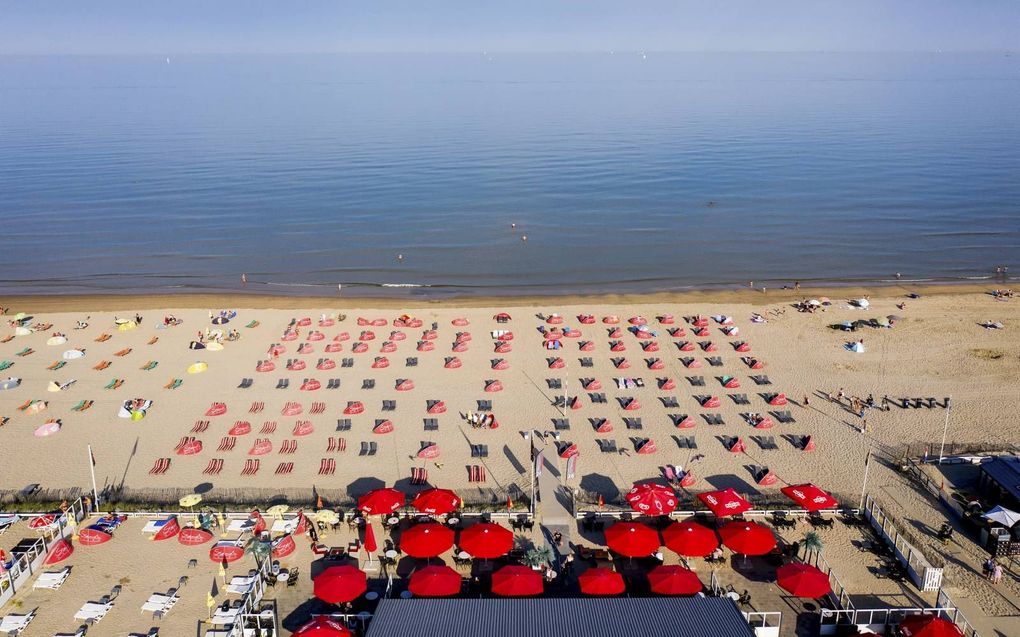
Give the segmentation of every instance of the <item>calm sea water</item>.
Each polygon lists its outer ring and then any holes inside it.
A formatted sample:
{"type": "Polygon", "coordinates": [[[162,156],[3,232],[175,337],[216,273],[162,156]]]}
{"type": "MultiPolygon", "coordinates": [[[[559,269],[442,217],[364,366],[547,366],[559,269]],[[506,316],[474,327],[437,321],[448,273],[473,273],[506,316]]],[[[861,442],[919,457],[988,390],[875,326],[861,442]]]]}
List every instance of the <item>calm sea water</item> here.
{"type": "Polygon", "coordinates": [[[1020,264],[1020,57],[1001,54],[606,54],[568,55],[355,55],[258,57],[0,58],[0,293],[33,293],[236,289],[244,272],[251,291],[294,293],[380,291],[379,284],[433,287],[387,288],[392,293],[521,293],[661,290],[762,281],[881,279],[957,279],[986,276],[1001,263],[1020,264]]]}

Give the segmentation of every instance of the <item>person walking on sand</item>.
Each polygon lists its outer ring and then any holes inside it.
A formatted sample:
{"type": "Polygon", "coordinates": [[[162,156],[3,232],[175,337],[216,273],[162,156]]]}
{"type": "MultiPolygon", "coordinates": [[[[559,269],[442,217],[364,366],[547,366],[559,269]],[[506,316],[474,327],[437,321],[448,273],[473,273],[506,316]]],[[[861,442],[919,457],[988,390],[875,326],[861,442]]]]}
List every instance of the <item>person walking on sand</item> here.
{"type": "Polygon", "coordinates": [[[809,399],[808,395],[804,395],[803,404],[804,407],[808,407],[810,403],[809,404],[809,399]]]}
{"type": "Polygon", "coordinates": [[[1003,576],[1003,568],[1001,564],[997,563],[996,562],[992,570],[991,580],[993,584],[999,584],[1003,576]]]}
{"type": "Polygon", "coordinates": [[[842,401],[845,395],[844,390],[841,386],[837,394],[837,402],[843,403],[842,402],[842,401]]]}

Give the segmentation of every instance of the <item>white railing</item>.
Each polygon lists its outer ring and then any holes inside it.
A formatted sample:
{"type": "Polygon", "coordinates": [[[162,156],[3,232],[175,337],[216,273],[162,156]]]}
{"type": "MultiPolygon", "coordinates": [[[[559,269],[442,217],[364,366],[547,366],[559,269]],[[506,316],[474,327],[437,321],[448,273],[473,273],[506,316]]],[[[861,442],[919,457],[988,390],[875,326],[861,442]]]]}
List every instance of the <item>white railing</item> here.
{"type": "Polygon", "coordinates": [[[864,516],[879,534],[882,539],[892,546],[894,553],[898,559],[906,568],[911,579],[918,588],[923,591],[938,591],[941,587],[943,568],[932,565],[920,551],[908,542],[906,538],[897,530],[893,518],[884,511],[870,495],[865,499],[864,516]]]}
{"type": "Polygon", "coordinates": [[[744,618],[757,637],[778,637],[781,630],[782,613],[778,611],[760,612],[753,611],[751,612],[741,612],[744,618]]]}
{"type": "Polygon", "coordinates": [[[906,616],[921,613],[930,614],[940,617],[956,624],[960,627],[966,637],[980,637],[958,609],[954,607],[940,607],[926,608],[890,608],[868,609],[832,610],[821,610],[819,635],[832,635],[836,633],[838,626],[852,625],[870,630],[879,634],[885,634],[888,628],[898,625],[906,616]]]}

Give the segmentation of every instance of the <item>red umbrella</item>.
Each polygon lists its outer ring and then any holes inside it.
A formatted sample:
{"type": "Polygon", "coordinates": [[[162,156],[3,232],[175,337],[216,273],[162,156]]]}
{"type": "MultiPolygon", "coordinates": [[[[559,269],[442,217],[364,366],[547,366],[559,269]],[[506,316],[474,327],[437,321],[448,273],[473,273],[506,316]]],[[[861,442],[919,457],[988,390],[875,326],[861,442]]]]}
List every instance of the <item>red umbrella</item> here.
{"type": "Polygon", "coordinates": [[[677,497],[674,491],[666,486],[653,483],[643,483],[634,485],[625,497],[627,501],[635,511],[652,514],[665,515],[674,511],[678,503],[677,497]]]}
{"type": "Polygon", "coordinates": [[[589,595],[618,595],[623,593],[626,589],[624,580],[621,574],[615,571],[605,568],[590,568],[579,576],[578,580],[582,592],[589,595]]]}
{"type": "Polygon", "coordinates": [[[364,545],[366,552],[370,554],[376,552],[378,548],[372,524],[370,522],[366,524],[364,538],[364,545]]]}
{"type": "Polygon", "coordinates": [[[542,574],[526,566],[510,565],[505,566],[494,573],[492,577],[492,593],[502,596],[528,596],[539,595],[544,592],[544,586],[542,574]]]}
{"type": "Polygon", "coordinates": [[[702,591],[703,586],[697,574],[681,566],[672,566],[660,565],[653,569],[647,576],[652,592],[663,595],[694,595],[702,591]]]}
{"type": "Polygon", "coordinates": [[[513,533],[505,528],[493,523],[486,522],[472,525],[460,533],[460,546],[462,550],[477,558],[496,558],[506,554],[513,548],[513,533]]]}
{"type": "Polygon", "coordinates": [[[781,488],[781,491],[803,508],[809,511],[837,508],[840,504],[831,495],[814,485],[808,484],[793,485],[781,488]]]}
{"type": "Polygon", "coordinates": [[[814,566],[801,563],[788,563],[777,569],[777,582],[779,586],[795,596],[812,599],[817,599],[831,592],[831,588],[828,576],[814,566]]]}
{"type": "Polygon", "coordinates": [[[425,558],[438,556],[452,547],[454,540],[454,531],[440,524],[431,522],[414,525],[401,533],[400,540],[401,550],[412,557],[425,558]]]}
{"type": "Polygon", "coordinates": [[[776,546],[777,540],[770,529],[754,522],[740,521],[731,521],[718,530],[724,544],[736,553],[747,555],[763,555],[769,552],[776,546]]]}
{"type": "Polygon", "coordinates": [[[962,631],[953,623],[942,618],[927,614],[915,614],[906,616],[899,625],[900,632],[906,637],[963,637],[962,631]]]}
{"type": "Polygon", "coordinates": [[[672,524],[663,531],[664,545],[679,555],[691,557],[703,557],[712,553],[719,545],[718,539],[714,531],[697,523],[689,521],[685,522],[676,522],[672,524]]]}
{"type": "Polygon", "coordinates": [[[456,510],[460,505],[460,499],[453,491],[445,489],[433,488],[418,493],[413,499],[412,504],[418,511],[429,514],[438,515],[448,514],[456,510]]]}
{"type": "Polygon", "coordinates": [[[731,488],[699,494],[698,497],[717,517],[725,517],[740,514],[752,508],[752,505],[738,494],[731,488]]]}
{"type": "Polygon", "coordinates": [[[336,620],[326,615],[319,615],[298,628],[292,635],[292,637],[347,637],[351,634],[349,630],[336,620]]]}
{"type": "Polygon", "coordinates": [[[414,572],[411,576],[408,588],[413,595],[420,597],[428,597],[451,596],[459,593],[462,585],[462,579],[461,575],[446,565],[433,565],[414,572]]]}
{"type": "Polygon", "coordinates": [[[358,499],[358,508],[366,514],[371,515],[378,514],[383,515],[391,513],[404,506],[406,500],[404,493],[392,488],[381,488],[369,492],[358,499]]]}
{"type": "Polygon", "coordinates": [[[313,590],[315,597],[327,603],[334,604],[349,602],[357,598],[367,590],[367,574],[352,566],[345,565],[330,567],[321,572],[313,581],[313,590]]]}
{"type": "Polygon", "coordinates": [[[633,522],[617,522],[608,528],[605,533],[606,542],[610,549],[622,555],[629,557],[644,557],[656,552],[660,546],[660,542],[657,532],[644,524],[633,522]]]}

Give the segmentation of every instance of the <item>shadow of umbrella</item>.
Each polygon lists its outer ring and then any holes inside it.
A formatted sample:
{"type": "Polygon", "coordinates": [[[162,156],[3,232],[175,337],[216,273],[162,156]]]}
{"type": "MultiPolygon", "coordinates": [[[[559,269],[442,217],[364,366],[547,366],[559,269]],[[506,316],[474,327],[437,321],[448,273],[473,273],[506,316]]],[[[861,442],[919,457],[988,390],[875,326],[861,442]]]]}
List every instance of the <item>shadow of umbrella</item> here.
{"type": "Polygon", "coordinates": [[[385,488],[386,484],[383,480],[372,477],[363,477],[355,480],[347,485],[346,490],[349,496],[355,499],[373,490],[385,488]]]}
{"type": "Polygon", "coordinates": [[[214,487],[213,483],[208,482],[204,482],[199,484],[194,487],[193,492],[199,494],[205,494],[211,491],[214,487]]]}

